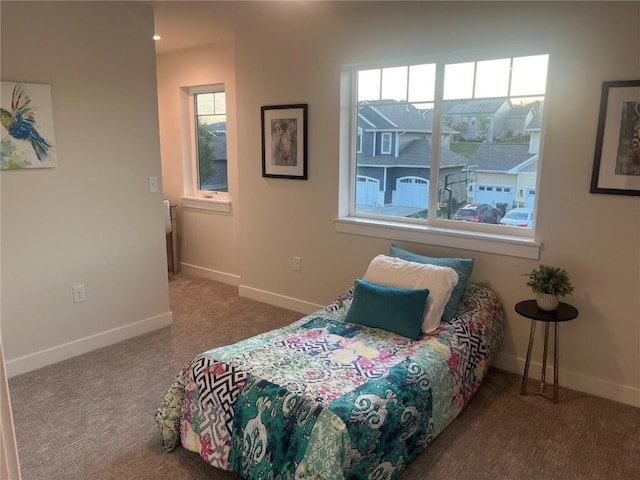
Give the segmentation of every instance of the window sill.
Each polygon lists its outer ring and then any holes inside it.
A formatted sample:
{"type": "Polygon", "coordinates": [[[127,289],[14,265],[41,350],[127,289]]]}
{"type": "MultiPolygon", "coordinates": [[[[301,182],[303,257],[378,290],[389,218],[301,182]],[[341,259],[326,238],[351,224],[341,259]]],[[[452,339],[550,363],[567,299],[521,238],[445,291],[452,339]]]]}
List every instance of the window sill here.
{"type": "Polygon", "coordinates": [[[335,228],[337,232],[402,241],[462,249],[538,260],[541,243],[531,238],[499,234],[475,232],[423,225],[407,224],[378,220],[353,217],[344,217],[334,219],[335,228]]]}
{"type": "Polygon", "coordinates": [[[231,201],[227,199],[210,198],[189,196],[181,196],[182,203],[182,207],[186,208],[211,211],[227,213],[231,213],[231,201]]]}

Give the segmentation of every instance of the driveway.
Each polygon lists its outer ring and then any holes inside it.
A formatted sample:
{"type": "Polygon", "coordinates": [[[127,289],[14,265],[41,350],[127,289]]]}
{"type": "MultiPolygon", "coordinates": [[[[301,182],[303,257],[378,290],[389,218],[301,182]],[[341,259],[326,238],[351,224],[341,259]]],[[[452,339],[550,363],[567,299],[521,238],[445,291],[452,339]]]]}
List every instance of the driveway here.
{"type": "Polygon", "coordinates": [[[424,208],[408,207],[389,205],[387,205],[380,207],[365,205],[356,205],[356,211],[359,213],[366,213],[380,215],[400,217],[405,217],[412,214],[425,210],[424,208]]]}

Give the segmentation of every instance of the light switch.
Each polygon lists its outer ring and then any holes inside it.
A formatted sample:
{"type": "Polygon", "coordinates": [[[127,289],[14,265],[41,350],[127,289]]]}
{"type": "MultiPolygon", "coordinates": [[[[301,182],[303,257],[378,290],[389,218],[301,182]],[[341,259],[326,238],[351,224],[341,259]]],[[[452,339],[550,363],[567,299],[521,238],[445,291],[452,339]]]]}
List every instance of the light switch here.
{"type": "Polygon", "coordinates": [[[158,192],[158,177],[149,177],[149,192],[154,193],[154,192],[158,192]]]}

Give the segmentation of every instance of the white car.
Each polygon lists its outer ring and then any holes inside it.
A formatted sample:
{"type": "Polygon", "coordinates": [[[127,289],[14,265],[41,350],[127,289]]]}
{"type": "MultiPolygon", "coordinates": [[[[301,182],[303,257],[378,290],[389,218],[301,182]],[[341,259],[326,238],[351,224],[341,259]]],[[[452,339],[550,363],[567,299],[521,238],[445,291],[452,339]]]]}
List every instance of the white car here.
{"type": "Polygon", "coordinates": [[[503,218],[499,222],[499,224],[504,225],[511,226],[528,228],[532,228],[533,218],[533,209],[529,208],[519,207],[521,208],[515,208],[507,212],[503,218]]]}

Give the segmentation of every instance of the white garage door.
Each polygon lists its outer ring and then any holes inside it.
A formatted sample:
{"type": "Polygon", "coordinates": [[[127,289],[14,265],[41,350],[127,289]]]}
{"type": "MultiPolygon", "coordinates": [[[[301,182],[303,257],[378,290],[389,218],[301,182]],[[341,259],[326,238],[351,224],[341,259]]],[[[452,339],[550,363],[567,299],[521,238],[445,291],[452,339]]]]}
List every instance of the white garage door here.
{"type": "Polygon", "coordinates": [[[356,193],[356,205],[376,205],[378,200],[379,184],[379,180],[371,177],[363,176],[357,176],[356,193]]]}
{"type": "Polygon", "coordinates": [[[396,179],[396,205],[408,207],[426,208],[428,203],[429,189],[429,181],[420,177],[410,176],[396,179]]]}
{"type": "Polygon", "coordinates": [[[486,203],[494,206],[500,203],[505,203],[508,205],[507,209],[510,209],[515,198],[515,187],[507,185],[476,184],[474,188],[474,194],[473,199],[474,203],[486,203]]]}

